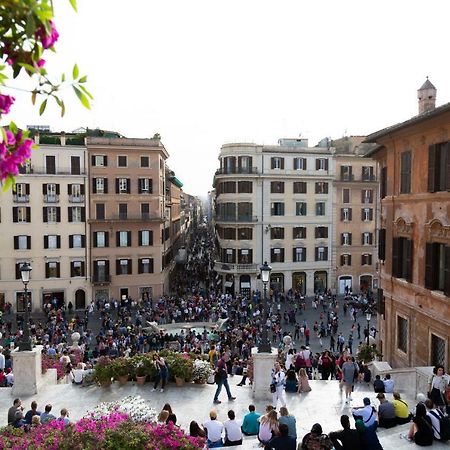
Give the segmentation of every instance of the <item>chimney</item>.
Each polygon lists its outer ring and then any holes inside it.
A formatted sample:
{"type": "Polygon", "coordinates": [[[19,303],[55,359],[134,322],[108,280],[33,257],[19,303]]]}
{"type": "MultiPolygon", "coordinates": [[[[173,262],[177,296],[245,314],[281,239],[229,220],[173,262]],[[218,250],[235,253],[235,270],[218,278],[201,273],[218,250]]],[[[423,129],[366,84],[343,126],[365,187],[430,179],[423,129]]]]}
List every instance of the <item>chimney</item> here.
{"type": "Polygon", "coordinates": [[[425,82],[417,91],[418,96],[419,110],[419,115],[431,111],[435,109],[436,95],[437,90],[433,84],[429,81],[428,76],[425,82]]]}

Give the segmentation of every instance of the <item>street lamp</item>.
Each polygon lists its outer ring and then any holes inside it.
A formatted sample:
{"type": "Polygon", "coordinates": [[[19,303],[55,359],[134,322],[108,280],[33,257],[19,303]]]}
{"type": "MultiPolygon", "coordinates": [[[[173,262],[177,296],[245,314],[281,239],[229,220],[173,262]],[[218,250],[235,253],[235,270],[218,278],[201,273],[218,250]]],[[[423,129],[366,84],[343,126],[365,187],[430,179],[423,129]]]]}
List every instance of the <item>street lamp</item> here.
{"type": "Polygon", "coordinates": [[[263,283],[263,324],[262,335],[260,343],[258,347],[258,353],[271,353],[271,346],[270,342],[268,338],[267,325],[268,310],[267,303],[267,284],[270,279],[270,275],[272,267],[267,264],[266,260],[263,265],[260,267],[261,279],[263,283]]]}
{"type": "Polygon", "coordinates": [[[370,308],[366,310],[367,329],[367,346],[369,346],[370,328],[371,315],[371,311],[370,308]]]}
{"type": "Polygon", "coordinates": [[[32,267],[26,262],[22,264],[20,269],[21,273],[21,278],[24,285],[25,310],[25,314],[23,326],[23,332],[19,342],[19,351],[32,351],[32,345],[30,336],[29,323],[29,312],[28,291],[27,286],[29,282],[30,278],[30,274],[32,267]]]}

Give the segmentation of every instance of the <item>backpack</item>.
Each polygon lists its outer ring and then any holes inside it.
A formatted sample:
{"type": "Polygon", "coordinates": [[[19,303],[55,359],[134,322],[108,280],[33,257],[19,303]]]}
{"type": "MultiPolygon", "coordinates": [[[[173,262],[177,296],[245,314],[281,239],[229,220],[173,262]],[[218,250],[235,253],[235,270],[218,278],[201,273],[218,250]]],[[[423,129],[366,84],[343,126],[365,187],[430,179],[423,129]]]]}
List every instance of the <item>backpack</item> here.
{"type": "MultiPolygon", "coordinates": [[[[439,420],[440,427],[440,431],[438,433],[440,436],[440,440],[443,441],[448,441],[450,438],[450,417],[446,416],[441,413],[437,413],[433,411],[429,411],[429,413],[439,420]]],[[[433,429],[437,430],[433,426],[433,429]]]]}
{"type": "Polygon", "coordinates": [[[302,444],[302,449],[313,450],[330,450],[334,447],[328,435],[324,434],[320,435],[320,436],[309,433],[309,435],[302,444]]]}

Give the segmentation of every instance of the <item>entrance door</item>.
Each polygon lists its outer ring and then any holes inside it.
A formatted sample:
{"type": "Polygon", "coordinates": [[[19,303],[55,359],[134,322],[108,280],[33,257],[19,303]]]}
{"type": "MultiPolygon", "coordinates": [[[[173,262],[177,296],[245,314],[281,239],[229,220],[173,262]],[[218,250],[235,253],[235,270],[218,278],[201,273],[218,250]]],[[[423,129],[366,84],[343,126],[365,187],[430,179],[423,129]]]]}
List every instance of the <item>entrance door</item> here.
{"type": "Polygon", "coordinates": [[[84,310],[86,307],[85,295],[85,291],[81,289],[78,289],[75,293],[75,309],[78,310],[84,310]]]}
{"type": "Polygon", "coordinates": [[[346,286],[350,292],[351,288],[352,290],[352,277],[348,276],[344,276],[339,278],[339,294],[345,294],[346,292],[346,286]]]}
{"type": "Polygon", "coordinates": [[[120,299],[123,301],[127,299],[128,297],[128,288],[120,288],[120,299]]]}

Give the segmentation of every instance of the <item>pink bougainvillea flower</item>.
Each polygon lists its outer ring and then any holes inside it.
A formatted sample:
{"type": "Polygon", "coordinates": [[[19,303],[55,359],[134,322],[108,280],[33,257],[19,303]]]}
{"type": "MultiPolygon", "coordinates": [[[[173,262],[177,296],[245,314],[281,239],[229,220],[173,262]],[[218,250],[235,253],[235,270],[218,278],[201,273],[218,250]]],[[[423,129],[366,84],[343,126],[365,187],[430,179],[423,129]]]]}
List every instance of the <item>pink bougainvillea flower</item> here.
{"type": "Polygon", "coordinates": [[[36,38],[41,40],[42,45],[44,49],[48,49],[48,48],[52,47],[57,40],[59,36],[59,34],[55,27],[53,21],[48,22],[50,23],[51,29],[50,34],[47,34],[47,33],[44,27],[42,26],[37,30],[35,34],[36,38]]]}
{"type": "Polygon", "coordinates": [[[37,67],[40,68],[41,68],[45,65],[46,61],[45,60],[41,58],[41,59],[38,60],[36,64],[37,67]]]}
{"type": "Polygon", "coordinates": [[[8,114],[11,106],[14,102],[15,98],[8,95],[6,95],[0,94],[0,115],[3,114],[8,114]]]}

